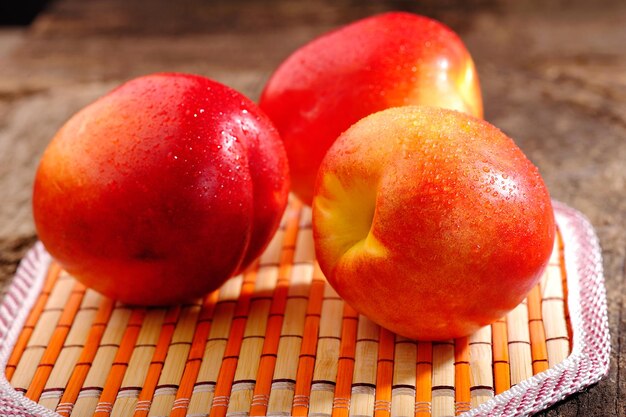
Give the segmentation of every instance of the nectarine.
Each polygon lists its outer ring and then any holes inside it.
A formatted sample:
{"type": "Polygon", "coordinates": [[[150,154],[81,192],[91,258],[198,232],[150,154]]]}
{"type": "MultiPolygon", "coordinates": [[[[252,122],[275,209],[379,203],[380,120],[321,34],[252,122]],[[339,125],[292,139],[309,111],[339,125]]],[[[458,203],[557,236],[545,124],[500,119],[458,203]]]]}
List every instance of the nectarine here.
{"type": "Polygon", "coordinates": [[[409,338],[438,340],[464,336],[499,318],[518,304],[538,281],[551,253],[555,232],[554,217],[549,194],[538,171],[511,139],[487,122],[456,111],[418,106],[408,106],[385,110],[362,119],[341,135],[325,156],[319,171],[313,205],[313,228],[316,253],[321,267],[332,286],[354,308],[382,326],[409,338]]]}
{"type": "Polygon", "coordinates": [[[33,198],[34,217],[38,234],[48,251],[77,279],[108,296],[133,304],[168,304],[195,298],[217,288],[231,275],[249,263],[264,249],[278,225],[286,204],[288,192],[288,167],[283,146],[270,120],[247,98],[226,86],[200,76],[170,73],[145,76],[129,81],[74,115],[59,131],[46,149],[36,175],[33,198]]]}
{"type": "Polygon", "coordinates": [[[325,153],[339,135],[354,123],[372,113],[391,107],[414,104],[432,105],[466,112],[482,118],[482,100],[478,80],[472,59],[459,37],[451,30],[435,20],[408,13],[393,12],[366,18],[319,37],[296,51],[284,61],[270,78],[261,96],[260,106],[274,122],[284,141],[289,160],[293,191],[305,204],[311,204],[316,174],[325,153]]]}

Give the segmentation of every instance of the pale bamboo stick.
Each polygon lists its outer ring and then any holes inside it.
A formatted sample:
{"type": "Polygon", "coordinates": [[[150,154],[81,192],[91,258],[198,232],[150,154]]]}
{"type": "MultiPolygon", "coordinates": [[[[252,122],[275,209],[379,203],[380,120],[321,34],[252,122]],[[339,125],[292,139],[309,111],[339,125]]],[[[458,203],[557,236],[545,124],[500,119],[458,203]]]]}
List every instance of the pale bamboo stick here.
{"type": "Polygon", "coordinates": [[[510,371],[511,375],[511,385],[513,386],[528,378],[532,377],[532,360],[528,320],[528,313],[526,299],[506,316],[507,323],[509,354],[510,371]]]}
{"type": "Polygon", "coordinates": [[[305,229],[301,228],[298,233],[294,255],[293,264],[307,263],[312,264],[314,260],[315,255],[314,250],[314,246],[311,229],[305,229]]]}
{"type": "Polygon", "coordinates": [[[285,229],[279,229],[273,237],[268,246],[262,254],[259,259],[259,264],[261,267],[266,266],[275,266],[279,264],[283,241],[285,233],[285,229]]]}
{"type": "Polygon", "coordinates": [[[432,344],[433,360],[432,383],[432,417],[446,417],[455,415],[455,393],[454,386],[455,382],[454,355],[454,341],[447,341],[445,342],[436,342],[432,344]]]}
{"type": "Polygon", "coordinates": [[[417,342],[400,336],[396,336],[395,344],[394,363],[394,370],[392,390],[391,417],[413,417],[415,410],[416,386],[417,342]]]}
{"type": "Polygon", "coordinates": [[[469,336],[470,385],[471,403],[471,408],[475,408],[494,397],[494,386],[492,364],[493,358],[491,340],[492,342],[491,326],[485,326],[469,336]]]}
{"type": "Polygon", "coordinates": [[[560,264],[555,264],[551,261],[545,271],[541,281],[542,297],[542,315],[544,319],[544,326],[549,367],[553,367],[567,358],[570,350],[570,343],[565,314],[566,307],[564,301],[563,278],[564,270],[560,264]]]}
{"type": "Polygon", "coordinates": [[[360,315],[358,325],[355,352],[355,360],[349,416],[369,416],[374,414],[375,390],[377,368],[378,346],[380,329],[379,326],[364,316],[360,315]]]}
{"type": "Polygon", "coordinates": [[[312,224],[312,212],[311,207],[307,206],[303,206],[301,212],[300,217],[300,221],[299,223],[300,229],[310,229],[312,224]]]}

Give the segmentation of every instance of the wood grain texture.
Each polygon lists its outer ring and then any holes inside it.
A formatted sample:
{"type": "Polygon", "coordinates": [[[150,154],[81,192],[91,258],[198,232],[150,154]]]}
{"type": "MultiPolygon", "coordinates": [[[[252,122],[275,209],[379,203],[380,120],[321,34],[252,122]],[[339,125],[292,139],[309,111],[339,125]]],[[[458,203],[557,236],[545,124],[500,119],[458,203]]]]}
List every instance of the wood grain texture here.
{"type": "Polygon", "coordinates": [[[610,375],[593,387],[554,406],[540,416],[626,416],[626,316],[623,311],[626,298],[626,169],[626,53],[626,4],[620,0],[554,2],[489,0],[451,1],[312,0],[307,2],[236,0],[170,2],[159,0],[89,2],[58,0],[50,5],[23,34],[0,31],[0,213],[0,288],[12,277],[19,260],[36,239],[30,211],[30,194],[36,165],[48,140],[70,115],[86,104],[130,77],[157,71],[184,71],[207,75],[257,99],[268,75],[285,56],[314,36],[352,20],[386,10],[410,10],[438,18],[458,32],[474,56],[482,84],[487,119],[511,135],[540,170],[553,197],[585,213],[596,228],[602,246],[608,296],[612,351],[610,375]]]}

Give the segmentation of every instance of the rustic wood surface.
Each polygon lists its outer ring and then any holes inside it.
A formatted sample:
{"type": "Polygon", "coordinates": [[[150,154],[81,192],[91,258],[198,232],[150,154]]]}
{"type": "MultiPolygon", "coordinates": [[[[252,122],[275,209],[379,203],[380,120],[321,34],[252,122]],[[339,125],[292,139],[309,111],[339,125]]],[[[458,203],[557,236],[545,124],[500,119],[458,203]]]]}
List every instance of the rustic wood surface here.
{"type": "Polygon", "coordinates": [[[7,285],[22,255],[36,239],[30,207],[32,181],[38,160],[51,136],[72,113],[123,81],[135,76],[158,71],[180,71],[204,74],[235,88],[256,100],[272,69],[289,53],[313,37],[339,25],[385,10],[410,10],[440,19],[458,32],[475,58],[483,89],[487,119],[512,136],[541,171],[553,197],[585,213],[597,230],[603,251],[612,342],[611,369],[607,379],[540,414],[544,416],[626,416],[626,320],[624,316],[626,248],[626,3],[621,0],[525,1],[488,0],[404,1],[309,0],[305,2],[237,0],[201,1],[110,0],[100,1],[59,0],[51,3],[29,28],[0,28],[0,244],[0,289],[7,285]]]}

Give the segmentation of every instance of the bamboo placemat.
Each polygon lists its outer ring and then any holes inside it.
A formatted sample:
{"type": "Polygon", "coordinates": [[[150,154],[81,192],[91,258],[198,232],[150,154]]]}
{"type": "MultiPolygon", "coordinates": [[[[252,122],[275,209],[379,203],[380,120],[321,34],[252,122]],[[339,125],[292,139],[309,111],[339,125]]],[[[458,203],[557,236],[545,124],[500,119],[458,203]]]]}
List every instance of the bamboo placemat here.
{"type": "Polygon", "coordinates": [[[571,352],[572,328],[569,321],[567,272],[563,252],[568,243],[559,232],[553,254],[539,284],[532,290],[527,299],[505,317],[468,337],[432,343],[407,339],[383,329],[349,307],[327,283],[314,258],[310,209],[293,199],[273,240],[259,260],[241,275],[231,279],[218,290],[195,302],[166,308],[136,308],[117,303],[83,286],[53,262],[49,263],[43,285],[16,340],[4,372],[14,390],[62,416],[258,416],[262,415],[327,417],[360,416],[453,416],[475,408],[513,387],[563,362],[571,352]]]}

